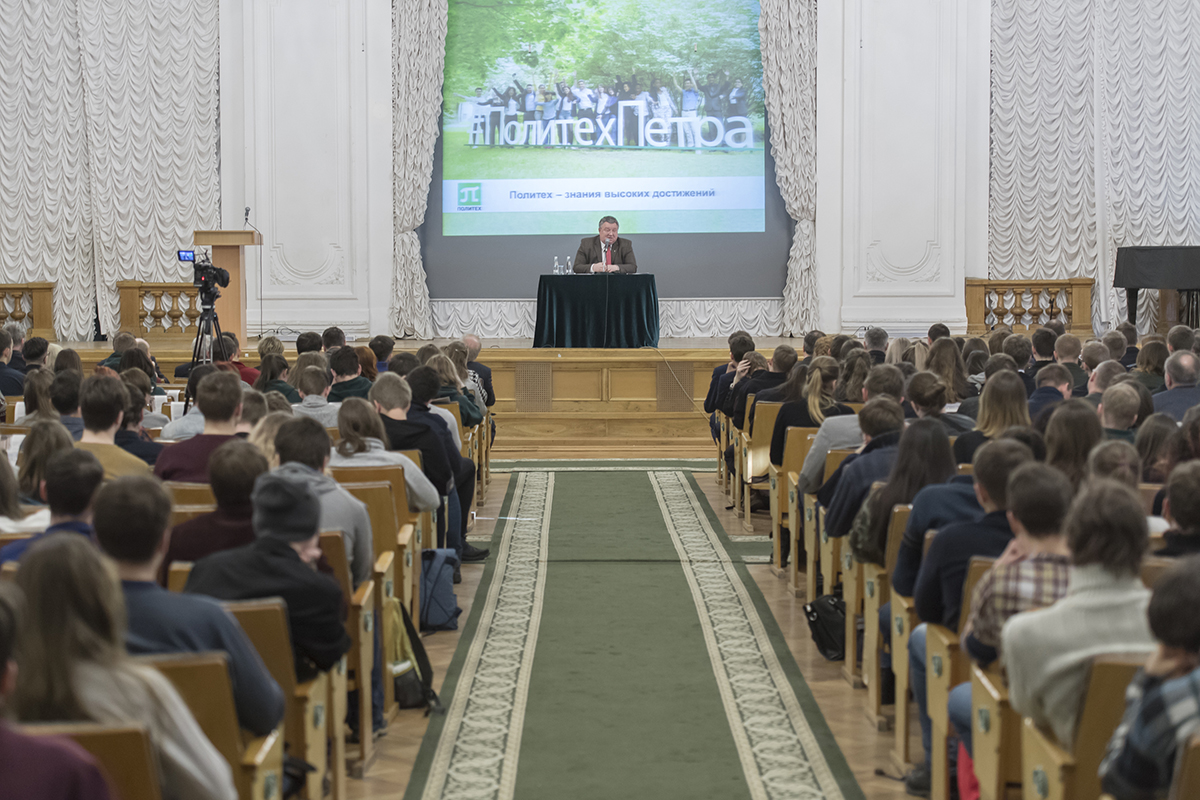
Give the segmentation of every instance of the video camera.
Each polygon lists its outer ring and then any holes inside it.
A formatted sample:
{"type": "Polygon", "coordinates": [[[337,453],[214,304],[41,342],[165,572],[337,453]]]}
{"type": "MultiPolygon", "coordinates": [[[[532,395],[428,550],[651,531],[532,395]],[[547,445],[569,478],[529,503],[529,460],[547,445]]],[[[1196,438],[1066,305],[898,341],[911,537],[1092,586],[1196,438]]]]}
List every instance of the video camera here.
{"type": "Polygon", "coordinates": [[[200,289],[201,304],[210,304],[220,297],[220,290],[216,287],[225,287],[229,285],[230,276],[227,270],[214,267],[207,252],[201,251],[198,258],[195,250],[178,250],[179,261],[193,264],[194,273],[193,280],[193,285],[200,289]]]}

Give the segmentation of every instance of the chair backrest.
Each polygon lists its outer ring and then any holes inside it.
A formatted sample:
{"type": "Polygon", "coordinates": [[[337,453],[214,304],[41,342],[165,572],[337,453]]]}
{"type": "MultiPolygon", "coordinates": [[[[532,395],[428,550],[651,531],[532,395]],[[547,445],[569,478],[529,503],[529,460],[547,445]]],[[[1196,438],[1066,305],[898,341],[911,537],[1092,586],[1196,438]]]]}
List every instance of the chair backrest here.
{"type": "Polygon", "coordinates": [[[965,463],[957,465],[957,474],[962,475],[973,475],[973,463],[965,463]]]}
{"type": "Polygon", "coordinates": [[[168,566],[167,587],[170,591],[180,593],[184,591],[195,562],[181,561],[174,561],[168,566]]]}
{"type": "Polygon", "coordinates": [[[1186,798],[1200,798],[1200,733],[1190,739],[1183,753],[1179,763],[1179,768],[1173,783],[1172,797],[1182,800],[1186,798]]]}
{"type": "MultiPolygon", "coordinates": [[[[748,393],[746,397],[746,408],[748,409],[754,405],[756,393],[748,393]]],[[[733,421],[733,417],[732,414],[729,418],[731,427],[732,425],[735,430],[744,430],[744,428],[737,428],[733,421]]],[[[745,425],[748,419],[748,415],[744,418],[743,425],[745,425]]]]}
{"type": "Polygon", "coordinates": [[[7,424],[0,425],[0,436],[21,436],[28,435],[31,429],[31,426],[17,425],[9,423],[7,424]]]}
{"type": "Polygon", "coordinates": [[[215,511],[216,507],[215,503],[211,504],[173,504],[171,511],[171,524],[173,527],[201,516],[215,511]]]}
{"type": "Polygon", "coordinates": [[[785,475],[790,472],[800,472],[813,444],[818,428],[798,427],[788,427],[786,431],[785,446],[781,467],[781,473],[785,475]]]}
{"type": "Polygon", "coordinates": [[[856,415],[861,411],[865,404],[866,403],[858,402],[852,403],[848,402],[844,404],[851,409],[856,415]]]}
{"type": "Polygon", "coordinates": [[[964,630],[970,611],[971,601],[975,587],[983,576],[994,564],[996,559],[974,556],[970,560],[964,583],[957,631],[964,630]]]}
{"type": "Polygon", "coordinates": [[[889,575],[893,574],[899,551],[912,509],[912,504],[898,504],[893,507],[888,527],[885,554],[885,569],[889,575]]]}
{"type": "Polygon", "coordinates": [[[330,475],[341,484],[387,482],[391,484],[395,513],[401,525],[416,521],[417,514],[409,510],[404,467],[397,465],[384,466],[344,467],[330,468],[330,475]]]}
{"type": "Polygon", "coordinates": [[[221,651],[162,654],[137,657],[137,661],[153,666],[169,680],[181,696],[204,733],[229,764],[236,781],[241,771],[240,766],[244,747],[236,709],[226,653],[221,651]]]}
{"type": "Polygon", "coordinates": [[[831,449],[826,456],[824,479],[828,480],[847,457],[855,453],[855,449],[831,449]]]}
{"type": "Polygon", "coordinates": [[[342,590],[344,598],[348,599],[354,596],[348,557],[343,536],[341,531],[321,531],[319,537],[320,547],[334,575],[342,590]]]}
{"type": "Polygon", "coordinates": [[[146,729],[136,725],[105,725],[93,723],[50,723],[22,725],[20,730],[28,735],[65,737],[71,739],[90,753],[104,769],[111,785],[119,797],[143,800],[161,800],[162,796],[156,761],[146,729]]]}
{"type": "Polygon", "coordinates": [[[215,505],[215,497],[212,492],[211,485],[207,483],[195,483],[168,481],[163,484],[171,497],[172,505],[215,505]]]}
{"type": "Polygon", "coordinates": [[[1146,588],[1153,589],[1155,585],[1165,572],[1178,561],[1175,559],[1160,557],[1148,557],[1143,560],[1140,571],[1140,576],[1142,581],[1146,588]]]}
{"type": "Polygon", "coordinates": [[[456,401],[451,401],[444,404],[438,404],[450,411],[457,423],[461,441],[466,442],[466,430],[464,427],[461,413],[461,409],[459,405],[456,401]]]}
{"type": "Polygon", "coordinates": [[[23,402],[23,396],[4,396],[4,400],[6,404],[5,415],[5,423],[12,424],[16,417],[16,410],[17,404],[23,402]]]}
{"type": "Polygon", "coordinates": [[[295,664],[285,601],[279,597],[222,603],[235,617],[260,656],[268,670],[287,698],[295,696],[296,683],[295,664]]]}
{"type": "Polygon", "coordinates": [[[777,417],[782,404],[777,402],[762,402],[755,406],[755,420],[749,446],[746,478],[764,475],[768,472],[770,448],[771,441],[777,417]]]}
{"type": "Polygon", "coordinates": [[[1098,656],[1092,662],[1087,690],[1083,699],[1077,724],[1074,746],[1076,797],[1098,797],[1101,790],[1098,770],[1107,745],[1125,710],[1125,692],[1136,671],[1145,663],[1145,655],[1120,654],[1098,656]]]}
{"type": "Polygon", "coordinates": [[[372,532],[374,557],[378,557],[384,553],[395,551],[400,524],[396,517],[395,508],[391,483],[386,481],[341,484],[344,488],[367,506],[372,532]]]}
{"type": "Polygon", "coordinates": [[[335,444],[339,442],[341,438],[340,431],[340,427],[327,427],[326,431],[332,442],[335,444]]]}
{"type": "Polygon", "coordinates": [[[1148,516],[1152,513],[1154,500],[1158,492],[1163,488],[1163,484],[1147,483],[1139,483],[1138,489],[1142,500],[1145,512],[1148,516]]]}
{"type": "Polygon", "coordinates": [[[14,581],[19,567],[19,562],[15,561],[7,561],[0,565],[0,581],[14,581]]]}

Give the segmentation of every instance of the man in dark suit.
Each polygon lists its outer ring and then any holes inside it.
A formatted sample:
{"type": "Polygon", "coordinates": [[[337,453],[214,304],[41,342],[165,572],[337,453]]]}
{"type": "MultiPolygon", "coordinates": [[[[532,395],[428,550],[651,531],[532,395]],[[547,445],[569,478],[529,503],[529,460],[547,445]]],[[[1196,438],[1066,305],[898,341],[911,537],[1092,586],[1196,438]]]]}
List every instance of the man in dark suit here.
{"type": "MultiPolygon", "coordinates": [[[[485,404],[489,407],[493,406],[496,400],[492,382],[492,373],[491,368],[477,361],[483,345],[479,336],[474,334],[468,334],[461,339],[468,349],[468,369],[474,371],[478,377],[485,396],[485,404]]],[[[493,423],[493,437],[494,435],[494,421],[493,423]]]]}
{"type": "Polygon", "coordinates": [[[637,264],[630,241],[618,237],[619,223],[613,216],[605,216],[599,222],[599,235],[582,239],[580,246],[575,258],[573,269],[575,273],[589,273],[614,272],[637,273],[637,264]]]}
{"type": "Polygon", "coordinates": [[[1200,387],[1196,386],[1200,378],[1200,360],[1191,350],[1177,350],[1168,357],[1165,366],[1165,379],[1166,391],[1153,395],[1154,409],[1156,413],[1164,413],[1181,422],[1188,409],[1200,403],[1200,387]]]}
{"type": "Polygon", "coordinates": [[[23,395],[25,373],[9,365],[15,352],[11,335],[5,330],[0,330],[0,394],[7,396],[18,396],[23,395]]]}
{"type": "Polygon", "coordinates": [[[333,579],[316,571],[315,566],[320,557],[319,534],[320,503],[315,493],[304,483],[270,473],[258,477],[252,496],[254,530],[258,538],[253,544],[216,553],[198,561],[190,574],[185,591],[226,600],[239,600],[281,596],[286,602],[297,676],[300,681],[312,679],[317,672],[331,669],[349,649],[352,643],[345,632],[341,588],[333,579]]]}

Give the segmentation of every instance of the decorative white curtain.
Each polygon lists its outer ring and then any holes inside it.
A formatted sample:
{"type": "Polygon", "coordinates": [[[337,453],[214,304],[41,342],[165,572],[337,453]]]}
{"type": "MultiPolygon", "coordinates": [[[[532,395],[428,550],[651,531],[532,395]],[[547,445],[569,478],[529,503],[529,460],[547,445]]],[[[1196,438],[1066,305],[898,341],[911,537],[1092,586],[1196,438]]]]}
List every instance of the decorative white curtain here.
{"type": "Polygon", "coordinates": [[[218,0],[159,0],[134,4],[123,0],[78,0],[90,156],[89,161],[95,243],[95,277],[101,332],[114,333],[118,325],[117,280],[190,281],[191,269],[181,267],[174,251],[191,246],[193,230],[218,228],[220,195],[217,153],[218,53],[218,0]]]}
{"type": "Polygon", "coordinates": [[[394,247],[393,251],[392,330],[398,335],[431,338],[433,328],[429,294],[416,229],[423,222],[432,173],[434,148],[438,133],[448,8],[444,0],[393,0],[393,139],[394,161],[393,192],[394,212],[393,225],[394,247]]]}
{"type": "Polygon", "coordinates": [[[55,281],[54,311],[57,334],[62,339],[90,339],[95,292],[91,207],[79,27],[76,0],[0,0],[0,282],[55,281]]]}
{"type": "MultiPolygon", "coordinates": [[[[1097,281],[1093,299],[1093,322],[1098,331],[1125,319],[1125,295],[1111,286],[1118,245],[1200,244],[1200,55],[1193,43],[1200,37],[1200,5],[1193,0],[994,0],[992,19],[990,274],[995,279],[1089,277],[1097,281]]],[[[1157,323],[1157,292],[1141,292],[1138,312],[1139,328],[1149,330],[1157,323]]]]}
{"type": "Polygon", "coordinates": [[[816,137],[816,3],[812,0],[762,0],[759,24],[765,98],[778,186],[794,228],[784,292],[782,333],[800,335],[816,326],[818,304],[815,255],[816,137]]]}

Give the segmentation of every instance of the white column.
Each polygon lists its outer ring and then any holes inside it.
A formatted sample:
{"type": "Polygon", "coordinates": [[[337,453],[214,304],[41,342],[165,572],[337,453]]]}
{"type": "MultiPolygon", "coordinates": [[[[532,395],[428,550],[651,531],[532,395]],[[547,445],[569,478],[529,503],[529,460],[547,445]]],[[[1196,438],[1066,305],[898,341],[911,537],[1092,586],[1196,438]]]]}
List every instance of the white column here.
{"type": "Polygon", "coordinates": [[[247,258],[247,328],[255,336],[260,327],[316,331],[337,323],[352,339],[386,331],[391,268],[391,6],[353,0],[221,0],[221,74],[222,224],[240,229],[245,206],[251,206],[251,221],[264,233],[260,276],[257,256],[247,258]]]}
{"type": "Polygon", "coordinates": [[[817,257],[822,295],[822,330],[852,332],[865,325],[881,324],[893,335],[924,334],[932,322],[944,322],[957,332],[965,330],[964,278],[987,276],[989,38],[990,8],[987,0],[836,0],[818,5],[817,257]]]}

